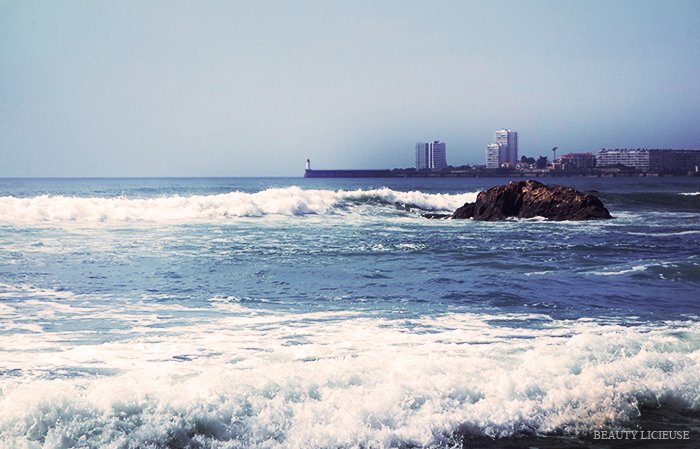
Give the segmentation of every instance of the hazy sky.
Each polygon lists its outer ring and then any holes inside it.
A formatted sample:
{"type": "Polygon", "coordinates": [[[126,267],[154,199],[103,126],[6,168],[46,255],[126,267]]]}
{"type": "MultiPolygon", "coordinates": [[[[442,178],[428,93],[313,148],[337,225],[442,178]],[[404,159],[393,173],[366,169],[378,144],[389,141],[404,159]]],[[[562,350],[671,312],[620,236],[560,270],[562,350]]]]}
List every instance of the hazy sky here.
{"type": "Polygon", "coordinates": [[[484,148],[497,128],[508,127],[519,132],[520,154],[549,156],[553,145],[560,151],[596,151],[603,147],[649,147],[700,148],[700,1],[323,1],[0,1],[0,176],[212,176],[301,175],[308,156],[315,168],[380,168],[413,166],[415,142],[438,139],[446,142],[448,164],[484,163],[484,148]]]}

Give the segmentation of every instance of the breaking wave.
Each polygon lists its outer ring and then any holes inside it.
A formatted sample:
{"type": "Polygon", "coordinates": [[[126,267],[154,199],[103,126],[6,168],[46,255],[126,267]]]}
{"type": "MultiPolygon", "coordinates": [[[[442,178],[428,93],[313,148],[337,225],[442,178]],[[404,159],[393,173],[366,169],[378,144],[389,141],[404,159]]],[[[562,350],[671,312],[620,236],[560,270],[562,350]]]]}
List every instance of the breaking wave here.
{"type": "MultiPolygon", "coordinates": [[[[595,429],[634,424],[645,408],[698,411],[700,407],[700,326],[693,322],[677,322],[658,327],[632,327],[588,321],[556,322],[543,315],[452,315],[403,321],[368,318],[353,313],[267,314],[243,308],[236,302],[213,302],[231,315],[196,327],[176,328],[150,338],[83,347],[46,356],[32,352],[11,355],[23,373],[5,373],[0,396],[0,446],[23,448],[227,448],[308,449],[421,447],[457,447],[463,431],[486,438],[512,438],[521,435],[585,435],[595,429]]],[[[29,349],[46,343],[42,336],[26,332],[17,338],[29,349]]]]}
{"type": "Polygon", "coordinates": [[[47,195],[28,198],[19,198],[11,196],[0,197],[0,221],[11,222],[42,222],[63,221],[86,222],[110,222],[139,221],[148,222],[210,220],[219,220],[237,217],[258,217],[271,215],[292,216],[315,215],[337,215],[357,213],[370,215],[383,208],[387,211],[403,210],[452,211],[468,201],[474,201],[477,193],[453,194],[430,194],[417,191],[405,192],[387,189],[343,191],[304,189],[297,187],[274,188],[254,193],[234,192],[215,195],[173,196],[139,199],[119,197],[111,198],[94,197],[52,196],[47,195]]]}

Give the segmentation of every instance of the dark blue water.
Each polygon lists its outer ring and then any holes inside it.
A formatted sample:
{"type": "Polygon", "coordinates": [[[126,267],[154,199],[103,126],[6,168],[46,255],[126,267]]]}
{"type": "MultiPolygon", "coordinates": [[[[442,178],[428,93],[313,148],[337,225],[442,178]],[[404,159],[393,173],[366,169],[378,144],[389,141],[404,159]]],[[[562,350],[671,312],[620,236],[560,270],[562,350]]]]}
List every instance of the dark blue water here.
{"type": "MultiPolygon", "coordinates": [[[[559,317],[635,314],[663,319],[698,313],[700,234],[700,195],[682,195],[700,190],[695,178],[557,178],[582,190],[596,190],[617,219],[609,222],[563,223],[531,222],[484,223],[466,222],[429,222],[394,206],[389,199],[368,197],[336,205],[331,212],[281,210],[292,219],[270,222],[264,217],[235,216],[203,222],[159,222],[158,217],[106,218],[96,229],[84,210],[57,228],[51,218],[39,219],[19,228],[3,222],[7,243],[39,248],[47,237],[61,242],[66,251],[14,253],[25,260],[2,268],[7,280],[28,279],[36,286],[88,294],[94,292],[165,295],[174,300],[206,300],[209,296],[233,291],[253,302],[262,300],[288,307],[340,309],[356,302],[362,308],[404,308],[409,311],[438,313],[446,307],[492,308],[510,311],[545,311],[559,317]]],[[[0,194],[29,198],[44,195],[68,197],[141,198],[225,194],[234,191],[249,193],[298,186],[304,189],[419,191],[428,194],[458,194],[486,189],[500,180],[448,179],[315,180],[299,179],[94,179],[2,180],[0,194]]]]}
{"type": "Polygon", "coordinates": [[[487,440],[564,435],[581,443],[597,429],[634,428],[644,409],[696,413],[700,408],[700,178],[555,178],[550,181],[597,193],[615,219],[585,222],[427,220],[420,215],[427,211],[452,211],[479,192],[508,179],[404,179],[168,178],[164,179],[0,179],[0,405],[0,446],[17,447],[446,447],[464,442],[465,427],[487,440]]]}

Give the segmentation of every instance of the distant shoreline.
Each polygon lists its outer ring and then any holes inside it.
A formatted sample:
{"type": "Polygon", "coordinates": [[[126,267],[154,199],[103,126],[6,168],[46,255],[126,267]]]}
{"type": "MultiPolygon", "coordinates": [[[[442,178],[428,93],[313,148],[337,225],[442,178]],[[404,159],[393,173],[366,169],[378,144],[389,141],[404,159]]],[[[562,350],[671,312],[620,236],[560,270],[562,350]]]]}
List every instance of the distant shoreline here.
{"type": "Polygon", "coordinates": [[[506,169],[434,170],[398,169],[344,169],[324,170],[306,169],[303,178],[447,178],[451,177],[458,178],[475,178],[486,177],[501,178],[505,177],[516,178],[578,177],[700,177],[700,173],[683,171],[678,172],[652,171],[645,171],[629,169],[607,168],[603,169],[594,169],[585,171],[561,170],[529,170],[523,171],[506,169]]]}

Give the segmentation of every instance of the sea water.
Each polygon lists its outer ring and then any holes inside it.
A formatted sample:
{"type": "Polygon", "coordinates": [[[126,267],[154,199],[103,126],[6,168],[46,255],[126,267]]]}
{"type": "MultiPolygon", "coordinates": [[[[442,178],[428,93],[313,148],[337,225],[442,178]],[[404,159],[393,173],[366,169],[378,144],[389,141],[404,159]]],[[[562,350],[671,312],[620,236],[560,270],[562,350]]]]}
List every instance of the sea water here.
{"type": "Polygon", "coordinates": [[[636,430],[691,431],[688,448],[700,443],[700,178],[558,178],[550,181],[596,192],[615,218],[607,221],[549,222],[537,219],[490,222],[424,219],[422,212],[449,212],[475,198],[478,192],[508,179],[342,179],[221,178],[209,179],[0,179],[0,448],[326,448],[457,447],[554,442],[586,446],[601,432],[636,430]]]}

